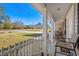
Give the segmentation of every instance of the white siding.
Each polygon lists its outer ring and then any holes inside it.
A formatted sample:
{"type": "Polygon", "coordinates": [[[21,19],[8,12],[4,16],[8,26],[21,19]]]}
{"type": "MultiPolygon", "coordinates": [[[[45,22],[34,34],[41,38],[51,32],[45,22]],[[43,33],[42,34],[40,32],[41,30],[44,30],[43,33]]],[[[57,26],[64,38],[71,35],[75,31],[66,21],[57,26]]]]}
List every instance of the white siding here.
{"type": "Polygon", "coordinates": [[[71,38],[71,34],[73,34],[74,30],[74,4],[73,4],[68,13],[66,17],[66,36],[67,38],[71,38]]]}
{"type": "Polygon", "coordinates": [[[77,27],[78,29],[77,25],[78,21],[76,20],[78,19],[77,12],[78,14],[77,8],[78,10],[77,4],[75,4],[75,16],[74,14],[75,18],[75,33],[77,33],[77,27]]]}

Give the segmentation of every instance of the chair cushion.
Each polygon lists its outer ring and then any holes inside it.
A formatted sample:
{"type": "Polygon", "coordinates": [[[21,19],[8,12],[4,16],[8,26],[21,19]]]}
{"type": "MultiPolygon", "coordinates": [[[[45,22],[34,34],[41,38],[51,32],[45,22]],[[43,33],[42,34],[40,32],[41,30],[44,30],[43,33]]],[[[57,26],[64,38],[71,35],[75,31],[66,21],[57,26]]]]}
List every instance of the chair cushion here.
{"type": "Polygon", "coordinates": [[[74,49],[74,48],[73,44],[64,42],[59,42],[55,45],[58,47],[60,47],[70,49],[74,49]]]}

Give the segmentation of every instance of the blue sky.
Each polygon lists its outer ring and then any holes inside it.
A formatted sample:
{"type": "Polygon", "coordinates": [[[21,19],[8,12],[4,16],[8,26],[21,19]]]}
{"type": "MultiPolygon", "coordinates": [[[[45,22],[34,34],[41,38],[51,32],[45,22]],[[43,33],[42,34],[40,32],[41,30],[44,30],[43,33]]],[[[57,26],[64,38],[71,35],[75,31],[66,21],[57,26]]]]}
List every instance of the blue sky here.
{"type": "Polygon", "coordinates": [[[5,15],[8,15],[10,18],[12,22],[16,21],[19,20],[17,21],[22,21],[25,25],[34,24],[38,24],[36,23],[42,22],[42,16],[31,4],[25,3],[3,3],[5,4],[0,4],[0,6],[3,6],[5,10],[5,15]]]}

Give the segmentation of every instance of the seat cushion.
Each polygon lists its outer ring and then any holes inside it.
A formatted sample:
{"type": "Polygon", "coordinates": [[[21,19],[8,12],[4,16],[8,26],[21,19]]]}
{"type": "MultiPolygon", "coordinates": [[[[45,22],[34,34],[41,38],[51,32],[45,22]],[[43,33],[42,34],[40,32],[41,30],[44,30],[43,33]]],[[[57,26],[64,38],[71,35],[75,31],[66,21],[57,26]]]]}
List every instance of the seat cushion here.
{"type": "Polygon", "coordinates": [[[74,49],[74,48],[73,44],[69,43],[61,42],[59,42],[55,45],[58,47],[60,47],[70,49],[74,49]]]}

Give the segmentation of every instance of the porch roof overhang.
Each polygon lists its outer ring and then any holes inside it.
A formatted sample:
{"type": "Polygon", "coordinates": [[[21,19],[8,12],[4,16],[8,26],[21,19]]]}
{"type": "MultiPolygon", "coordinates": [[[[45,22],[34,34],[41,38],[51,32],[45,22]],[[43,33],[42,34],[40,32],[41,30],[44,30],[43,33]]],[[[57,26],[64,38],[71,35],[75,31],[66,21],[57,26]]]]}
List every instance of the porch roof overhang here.
{"type": "MultiPolygon", "coordinates": [[[[49,17],[54,19],[56,21],[57,20],[64,19],[72,5],[72,3],[46,3],[48,14],[49,17]]],[[[43,13],[45,6],[46,5],[42,3],[36,4],[38,3],[32,3],[32,7],[33,6],[42,14],[44,14],[44,11],[43,13]]]]}

